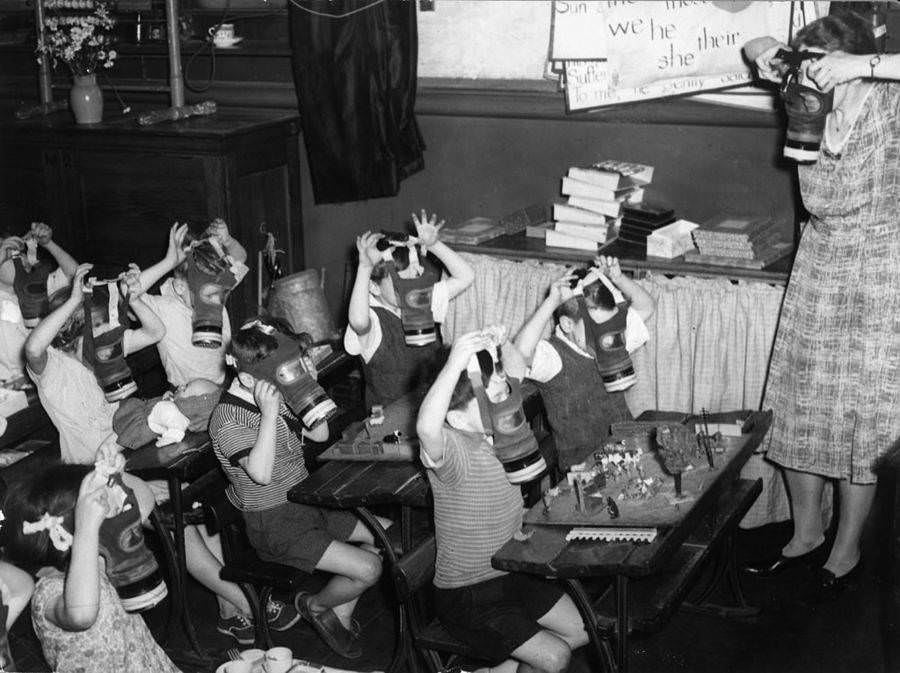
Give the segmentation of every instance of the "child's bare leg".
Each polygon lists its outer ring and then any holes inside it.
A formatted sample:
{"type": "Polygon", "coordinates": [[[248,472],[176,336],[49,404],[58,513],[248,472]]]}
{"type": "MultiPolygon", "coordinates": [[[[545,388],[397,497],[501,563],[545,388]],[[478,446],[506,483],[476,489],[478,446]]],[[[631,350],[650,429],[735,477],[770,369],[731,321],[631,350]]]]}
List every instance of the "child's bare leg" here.
{"type": "Polygon", "coordinates": [[[221,549],[217,536],[204,536],[198,526],[185,526],[185,537],[186,566],[189,574],[216,595],[220,615],[225,618],[233,616],[238,612],[247,615],[251,614],[250,607],[244,594],[236,584],[222,580],[219,575],[222,565],[215,552],[221,556],[221,549]]]}
{"type": "Polygon", "coordinates": [[[583,646],[590,642],[580,613],[569,595],[563,595],[557,603],[543,616],[538,620],[538,624],[565,641],[569,648],[573,650],[583,646]]]}
{"type": "Polygon", "coordinates": [[[565,641],[549,631],[541,630],[511,653],[512,658],[519,662],[518,673],[544,672],[549,673],[562,673],[568,668],[571,658],[571,650],[565,641]]]}
{"type": "Polygon", "coordinates": [[[358,599],[364,591],[376,583],[381,573],[381,559],[377,555],[348,543],[332,541],[315,568],[335,575],[321,590],[310,598],[310,608],[316,613],[331,607],[345,628],[350,628],[352,613],[358,599]]]}

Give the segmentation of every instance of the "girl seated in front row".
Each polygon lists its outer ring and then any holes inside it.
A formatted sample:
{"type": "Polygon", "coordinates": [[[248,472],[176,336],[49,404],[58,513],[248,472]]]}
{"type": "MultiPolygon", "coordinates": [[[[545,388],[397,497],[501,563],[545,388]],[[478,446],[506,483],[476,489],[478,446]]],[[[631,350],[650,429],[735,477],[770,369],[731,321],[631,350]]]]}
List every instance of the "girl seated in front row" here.
{"type": "Polygon", "coordinates": [[[46,659],[52,670],[62,673],[90,671],[94,673],[144,673],[179,673],[177,669],[154,639],[140,616],[125,611],[115,590],[107,578],[100,554],[100,528],[106,519],[119,513],[122,499],[105,474],[82,465],[54,465],[28,484],[21,484],[8,495],[6,506],[7,552],[11,560],[24,568],[35,571],[38,577],[31,605],[32,621],[46,659]]]}

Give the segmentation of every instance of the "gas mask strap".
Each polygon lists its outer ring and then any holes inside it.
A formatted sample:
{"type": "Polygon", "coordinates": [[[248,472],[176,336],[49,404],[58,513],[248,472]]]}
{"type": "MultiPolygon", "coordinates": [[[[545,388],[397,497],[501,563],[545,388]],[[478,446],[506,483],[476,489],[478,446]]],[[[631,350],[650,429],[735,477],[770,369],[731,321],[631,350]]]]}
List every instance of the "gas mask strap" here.
{"type": "Polygon", "coordinates": [[[476,354],[473,354],[467,366],[467,374],[471,383],[477,402],[485,434],[493,434],[494,430],[490,414],[490,405],[484,385],[481,369],[476,354]]]}

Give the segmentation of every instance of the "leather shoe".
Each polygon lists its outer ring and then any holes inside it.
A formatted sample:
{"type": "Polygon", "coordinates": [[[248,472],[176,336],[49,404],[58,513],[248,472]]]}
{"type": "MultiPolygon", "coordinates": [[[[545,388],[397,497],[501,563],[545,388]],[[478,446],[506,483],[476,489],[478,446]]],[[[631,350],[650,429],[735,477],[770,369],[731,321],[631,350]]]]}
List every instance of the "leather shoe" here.
{"type": "Polygon", "coordinates": [[[295,606],[300,615],[311,624],[320,637],[334,652],[347,659],[357,659],[362,655],[362,651],[355,637],[348,629],[343,626],[331,607],[319,612],[315,612],[310,608],[309,603],[312,597],[309,593],[301,592],[295,596],[295,606]]]}
{"type": "Polygon", "coordinates": [[[747,563],[743,568],[745,572],[756,577],[765,578],[774,577],[792,568],[813,566],[825,550],[825,541],[820,545],[801,555],[790,557],[785,556],[779,552],[776,557],[753,563],[747,563]]]}
{"type": "Polygon", "coordinates": [[[856,582],[860,575],[862,563],[858,562],[849,572],[837,577],[830,570],[823,568],[817,569],[808,592],[804,599],[806,603],[815,605],[835,601],[843,591],[856,582]]]}

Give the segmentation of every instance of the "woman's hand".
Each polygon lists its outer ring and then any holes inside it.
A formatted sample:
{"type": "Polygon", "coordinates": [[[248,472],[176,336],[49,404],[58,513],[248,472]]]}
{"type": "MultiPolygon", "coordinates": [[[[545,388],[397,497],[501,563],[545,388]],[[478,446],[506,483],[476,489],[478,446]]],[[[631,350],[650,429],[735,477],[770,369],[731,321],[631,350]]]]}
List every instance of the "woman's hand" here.
{"type": "Polygon", "coordinates": [[[263,380],[259,380],[255,383],[254,390],[254,398],[262,416],[266,416],[270,418],[277,416],[280,412],[280,408],[282,400],[282,396],[279,390],[272,383],[263,380]]]}
{"type": "Polygon", "coordinates": [[[437,215],[433,214],[429,219],[426,212],[423,208],[420,217],[417,217],[415,213],[411,214],[420,244],[426,248],[435,245],[439,240],[439,235],[440,229],[445,225],[445,220],[437,221],[437,215]]]}
{"type": "Polygon", "coordinates": [[[366,231],[356,239],[356,245],[358,252],[360,267],[371,269],[382,259],[376,247],[377,241],[383,238],[381,234],[366,231]]]}
{"type": "Polygon", "coordinates": [[[744,45],[743,49],[748,59],[754,63],[759,77],[772,82],[781,83],[784,65],[781,59],[776,59],[775,54],[782,49],[790,50],[789,46],[768,36],[754,39],[744,45]]]}
{"type": "Polygon", "coordinates": [[[807,76],[814,82],[821,91],[826,92],[832,89],[837,85],[845,83],[869,74],[869,56],[851,54],[841,51],[832,51],[819,59],[810,63],[806,72],[807,76]]]}
{"type": "Polygon", "coordinates": [[[465,334],[456,339],[453,344],[445,366],[452,371],[457,372],[465,371],[472,356],[479,351],[489,348],[492,344],[492,339],[490,335],[480,331],[465,334]]]}

